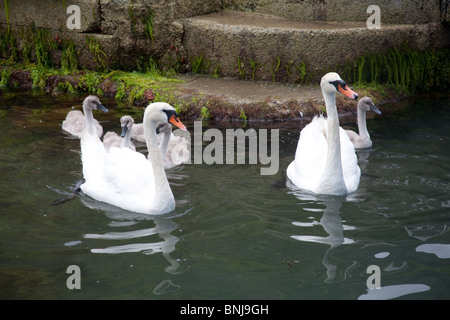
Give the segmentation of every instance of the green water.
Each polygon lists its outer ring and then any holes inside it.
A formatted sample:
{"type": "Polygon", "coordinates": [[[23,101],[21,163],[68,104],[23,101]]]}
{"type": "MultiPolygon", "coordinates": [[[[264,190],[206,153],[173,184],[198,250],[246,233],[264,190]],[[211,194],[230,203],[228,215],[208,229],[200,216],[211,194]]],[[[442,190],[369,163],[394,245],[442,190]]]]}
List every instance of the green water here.
{"type": "MultiPolygon", "coordinates": [[[[248,128],[279,128],[280,168],[276,175],[260,176],[261,165],[221,165],[191,164],[169,170],[168,177],[177,202],[176,210],[166,216],[154,217],[131,213],[93,200],[81,194],[71,201],[55,206],[51,202],[70,192],[82,177],[79,141],[63,133],[60,124],[72,106],[79,108],[83,98],[74,96],[52,97],[44,93],[0,91],[0,233],[0,298],[5,299],[290,299],[361,299],[365,298],[432,299],[450,299],[450,99],[445,97],[412,99],[382,106],[382,110],[401,106],[398,112],[383,115],[367,121],[374,145],[369,151],[359,153],[362,176],[358,191],[347,197],[312,197],[286,187],[285,169],[294,157],[300,129],[306,122],[297,121],[268,124],[250,124],[248,128]],[[368,268],[371,264],[380,267],[381,289],[367,290],[368,268]],[[67,283],[70,274],[65,271],[71,264],[80,267],[81,289],[68,290],[67,283]]],[[[95,113],[105,130],[118,129],[119,115],[127,111],[113,100],[101,99],[110,110],[108,114],[95,113]]],[[[209,124],[222,130],[238,127],[239,123],[225,125],[209,124]]],[[[193,122],[186,121],[186,125],[192,132],[193,122]]]]}

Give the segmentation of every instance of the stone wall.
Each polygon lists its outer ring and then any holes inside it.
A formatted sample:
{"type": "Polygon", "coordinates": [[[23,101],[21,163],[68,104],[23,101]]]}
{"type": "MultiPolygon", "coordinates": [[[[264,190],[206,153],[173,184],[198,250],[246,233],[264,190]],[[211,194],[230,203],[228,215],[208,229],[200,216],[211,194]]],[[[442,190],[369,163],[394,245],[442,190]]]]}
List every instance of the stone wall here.
{"type": "MultiPolygon", "coordinates": [[[[147,63],[151,57],[163,68],[173,68],[181,72],[191,70],[190,60],[212,48],[205,48],[215,39],[224,39],[222,53],[212,52],[209,60],[213,62],[228,49],[226,37],[234,37],[233,31],[224,35],[222,27],[217,33],[210,28],[196,33],[192,31],[192,22],[187,23],[190,17],[199,16],[220,11],[224,8],[273,15],[289,19],[308,21],[349,21],[363,23],[368,17],[366,10],[368,6],[374,4],[381,8],[381,23],[412,24],[420,24],[421,28],[412,30],[408,35],[415,43],[424,42],[423,46],[417,45],[421,49],[436,45],[436,42],[448,41],[447,33],[439,25],[441,21],[448,21],[450,0],[275,0],[101,0],[10,0],[0,2],[0,35],[4,35],[7,28],[7,15],[5,3],[9,4],[9,23],[15,40],[9,44],[15,46],[20,55],[30,39],[38,35],[29,30],[44,29],[49,31],[54,42],[72,40],[75,45],[79,67],[90,69],[118,69],[133,70],[147,63]],[[71,14],[65,11],[70,4],[80,7],[81,29],[68,29],[67,21],[71,14]],[[432,36],[428,41],[425,35],[420,37],[414,35],[428,30],[432,36]],[[152,37],[149,32],[149,25],[152,25],[152,37]],[[434,24],[433,28],[427,28],[426,24],[434,24]],[[29,34],[26,40],[24,34],[29,34]]],[[[248,57],[274,52],[269,58],[261,58],[261,62],[271,65],[276,57],[280,41],[276,35],[270,38],[272,46],[246,47],[241,46],[248,57]],[[247,53],[252,48],[259,51],[247,53]]],[[[60,45],[50,53],[57,67],[63,50],[60,45]]],[[[236,55],[228,58],[234,64],[240,55],[236,55]]],[[[236,70],[222,74],[239,76],[236,70]]],[[[312,51],[301,53],[315,57],[316,53],[312,51]]],[[[388,43],[399,44],[401,39],[394,39],[388,43]]],[[[217,61],[224,71],[226,62],[217,61]]],[[[271,77],[269,72],[259,78],[264,79],[271,77]]],[[[311,43],[311,48],[319,46],[317,41],[311,43]]],[[[347,45],[344,55],[353,48],[347,45]]],[[[239,36],[250,34],[244,30],[239,36]]],[[[384,47],[379,45],[374,51],[384,47]]],[[[338,35],[333,33],[330,37],[338,35]]]]}
{"type": "Polygon", "coordinates": [[[371,5],[376,5],[380,8],[382,23],[409,24],[422,24],[443,21],[448,19],[448,15],[446,7],[450,1],[442,0],[360,0],[356,1],[352,0],[223,0],[224,7],[234,10],[247,11],[278,16],[286,18],[305,21],[309,20],[332,21],[357,21],[364,22],[367,18],[366,10],[371,5]]]}
{"type": "MultiPolygon", "coordinates": [[[[94,39],[105,54],[107,66],[111,68],[135,68],[138,61],[144,61],[151,57],[161,61],[162,66],[174,67],[186,55],[182,46],[183,26],[178,19],[215,12],[221,9],[221,0],[202,1],[198,0],[61,0],[27,0],[13,1],[9,0],[9,20],[11,28],[17,39],[17,43],[20,51],[23,41],[20,36],[20,30],[27,30],[32,26],[49,30],[55,39],[71,39],[77,47],[79,66],[94,70],[98,65],[86,42],[86,38],[94,39]],[[81,28],[70,30],[67,26],[67,21],[73,12],[66,13],[66,8],[71,5],[75,5],[80,8],[81,28]],[[151,22],[153,26],[153,40],[146,31],[146,22],[151,22]]],[[[7,24],[5,1],[0,1],[0,26],[5,31],[7,24]]]]}

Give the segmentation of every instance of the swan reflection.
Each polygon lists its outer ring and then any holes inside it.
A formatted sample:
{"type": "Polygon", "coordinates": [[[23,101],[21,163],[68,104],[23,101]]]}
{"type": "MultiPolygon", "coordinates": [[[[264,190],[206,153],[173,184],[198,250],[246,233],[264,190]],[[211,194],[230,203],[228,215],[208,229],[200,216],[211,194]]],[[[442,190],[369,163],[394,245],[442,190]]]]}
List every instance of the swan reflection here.
{"type": "Polygon", "coordinates": [[[141,242],[114,246],[110,246],[105,248],[95,248],[91,249],[91,253],[102,253],[113,254],[139,252],[149,255],[161,252],[163,256],[171,265],[164,270],[167,272],[173,274],[182,273],[177,271],[180,266],[179,262],[171,257],[169,254],[175,250],[175,246],[179,239],[178,237],[172,235],[171,232],[175,230],[177,225],[169,218],[164,218],[158,217],[153,220],[155,223],[155,227],[124,232],[110,232],[103,234],[86,234],[82,237],[89,239],[126,240],[128,240],[152,236],[153,235],[157,235],[164,240],[163,241],[153,242],[141,242]]]}
{"type": "MultiPolygon", "coordinates": [[[[187,268],[181,268],[180,261],[171,257],[179,238],[171,234],[178,227],[173,219],[190,211],[190,209],[183,213],[176,216],[153,216],[129,212],[114,206],[104,203],[96,201],[88,197],[82,197],[81,201],[89,208],[102,211],[112,220],[109,224],[110,227],[128,227],[150,221],[154,222],[154,227],[148,228],[136,228],[136,230],[119,232],[107,232],[103,234],[84,234],[82,238],[105,240],[115,242],[125,241],[134,243],[129,243],[109,246],[102,248],[92,248],[91,253],[110,254],[116,254],[141,252],[146,255],[152,255],[160,252],[170,265],[165,268],[165,272],[173,275],[183,273],[187,268]],[[150,241],[149,237],[157,236],[163,241],[150,241]],[[149,239],[146,241],[135,241],[144,238],[149,239]]],[[[170,280],[162,280],[162,282],[154,288],[153,293],[159,295],[180,290],[179,286],[175,284],[170,280]]]]}
{"type": "Polygon", "coordinates": [[[357,229],[352,226],[344,224],[340,214],[342,203],[345,201],[355,201],[356,199],[351,196],[345,196],[341,197],[337,196],[318,196],[304,193],[304,192],[297,189],[288,183],[288,187],[290,187],[291,193],[295,195],[299,200],[306,201],[311,203],[324,205],[325,209],[309,208],[303,208],[303,210],[310,212],[322,212],[322,218],[318,221],[314,220],[311,222],[300,222],[296,221],[292,222],[293,225],[301,227],[310,227],[320,225],[329,236],[296,235],[292,235],[291,238],[299,241],[320,243],[329,245],[330,247],[326,252],[322,262],[326,269],[327,278],[325,282],[333,281],[336,276],[336,266],[329,261],[329,254],[336,248],[344,244],[351,244],[356,242],[352,239],[344,236],[344,231],[357,229]]]}

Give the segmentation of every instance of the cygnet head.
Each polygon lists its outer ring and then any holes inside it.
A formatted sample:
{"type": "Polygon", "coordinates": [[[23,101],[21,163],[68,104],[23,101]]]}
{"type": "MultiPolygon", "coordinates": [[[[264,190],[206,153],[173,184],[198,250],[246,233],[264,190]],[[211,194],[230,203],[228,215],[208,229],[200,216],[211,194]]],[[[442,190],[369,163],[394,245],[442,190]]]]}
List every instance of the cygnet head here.
{"type": "Polygon", "coordinates": [[[93,95],[88,95],[90,96],[86,97],[83,103],[83,107],[88,108],[92,110],[100,110],[105,112],[109,112],[108,111],[102,104],[97,96],[93,95]]]}
{"type": "Polygon", "coordinates": [[[381,113],[381,112],[373,102],[373,101],[370,97],[366,96],[364,97],[358,101],[357,107],[362,110],[365,111],[372,111],[380,115],[381,113]]]}
{"type": "Polygon", "coordinates": [[[358,99],[358,94],[348,87],[345,81],[341,79],[339,75],[335,72],[331,72],[326,74],[322,77],[320,84],[323,92],[326,93],[332,93],[339,92],[351,99],[358,99]]]}
{"type": "Polygon", "coordinates": [[[134,124],[134,119],[130,116],[126,115],[121,117],[120,121],[122,129],[122,133],[121,136],[122,138],[125,137],[126,133],[130,130],[134,124]]]}
{"type": "Polygon", "coordinates": [[[186,131],[186,127],[182,124],[178,117],[178,115],[174,107],[164,102],[155,102],[157,103],[152,103],[148,105],[144,113],[144,118],[143,122],[146,123],[151,122],[152,127],[155,128],[157,127],[158,123],[167,123],[169,122],[181,129],[186,131]]]}
{"type": "Polygon", "coordinates": [[[160,123],[157,125],[156,132],[157,134],[162,133],[170,133],[172,129],[171,124],[169,123],[160,123]]]}

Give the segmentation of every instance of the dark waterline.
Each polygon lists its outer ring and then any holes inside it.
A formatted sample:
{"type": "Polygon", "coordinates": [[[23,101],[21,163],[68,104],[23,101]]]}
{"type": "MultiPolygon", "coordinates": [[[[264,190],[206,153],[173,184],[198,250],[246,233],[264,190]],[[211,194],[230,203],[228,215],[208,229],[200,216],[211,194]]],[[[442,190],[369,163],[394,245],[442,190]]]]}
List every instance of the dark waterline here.
{"type": "MultiPolygon", "coordinates": [[[[17,92],[0,90],[0,125],[2,132],[0,143],[0,223],[2,234],[0,245],[0,297],[4,299],[337,299],[391,298],[410,299],[450,299],[450,148],[450,97],[421,97],[383,106],[382,110],[402,105],[397,112],[384,114],[367,121],[374,147],[358,154],[362,175],[358,191],[346,197],[316,197],[293,190],[286,186],[285,169],[294,157],[300,129],[296,123],[249,123],[248,128],[280,128],[280,170],[274,176],[260,176],[261,165],[185,165],[168,171],[168,177],[178,205],[168,216],[157,217],[135,214],[95,201],[82,194],[64,204],[52,206],[52,201],[70,192],[82,177],[79,141],[63,133],[60,124],[72,106],[80,109],[82,97],[67,96],[53,97],[41,92],[17,92]],[[382,289],[367,291],[367,268],[372,265],[380,266],[382,289]],[[69,265],[78,265],[81,271],[81,290],[69,290],[65,284],[69,276],[66,272],[69,265]]],[[[101,100],[111,111],[107,114],[94,114],[106,130],[119,130],[119,115],[130,111],[111,100],[101,100]]],[[[225,128],[238,128],[242,123],[220,124],[210,123],[203,128],[217,127],[225,134],[225,128]]],[[[140,112],[133,114],[139,123],[140,112]]],[[[188,130],[192,129],[193,123],[187,121],[188,130]]],[[[357,128],[353,123],[346,123],[348,127],[357,128]]]]}

